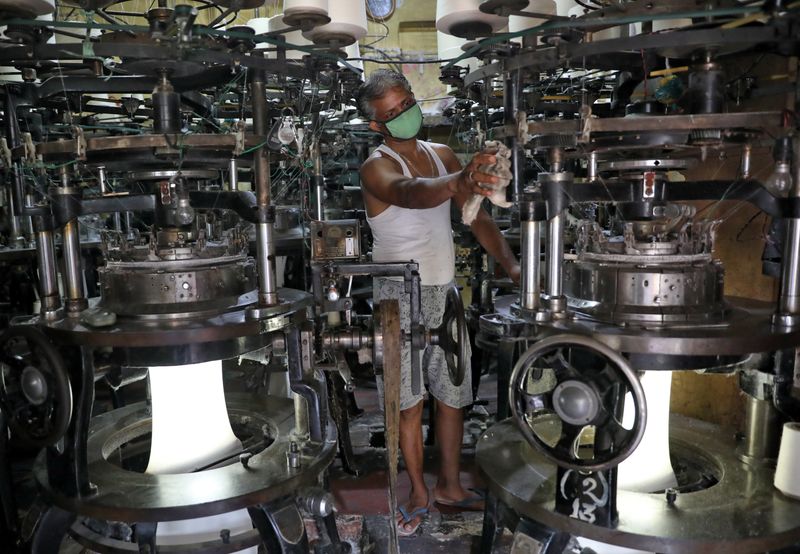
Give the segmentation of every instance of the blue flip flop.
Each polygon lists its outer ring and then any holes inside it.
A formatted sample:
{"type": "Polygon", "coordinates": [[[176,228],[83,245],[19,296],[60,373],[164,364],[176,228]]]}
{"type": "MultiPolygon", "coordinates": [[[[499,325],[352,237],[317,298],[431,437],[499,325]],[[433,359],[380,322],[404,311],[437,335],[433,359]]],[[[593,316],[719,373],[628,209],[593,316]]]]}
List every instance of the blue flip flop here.
{"type": "Polygon", "coordinates": [[[469,490],[475,493],[475,494],[458,501],[445,501],[438,499],[434,499],[435,503],[448,508],[460,508],[465,510],[480,511],[484,508],[477,508],[475,505],[481,502],[485,501],[485,493],[479,490],[470,488],[469,490]]]}
{"type": "Polygon", "coordinates": [[[398,534],[402,536],[411,536],[417,531],[422,522],[422,516],[429,515],[429,507],[424,507],[418,508],[410,512],[407,511],[405,507],[399,505],[398,511],[403,519],[397,526],[398,534]],[[405,527],[419,516],[419,518],[416,524],[410,530],[405,527]]]}

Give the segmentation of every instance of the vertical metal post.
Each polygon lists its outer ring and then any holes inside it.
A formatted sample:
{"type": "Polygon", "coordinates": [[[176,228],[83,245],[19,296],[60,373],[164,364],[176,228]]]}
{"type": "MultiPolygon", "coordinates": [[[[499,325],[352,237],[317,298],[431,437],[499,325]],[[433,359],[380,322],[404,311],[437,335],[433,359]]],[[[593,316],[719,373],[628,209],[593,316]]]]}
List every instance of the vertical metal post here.
{"type": "Polygon", "coordinates": [[[317,219],[321,221],[325,219],[323,202],[324,188],[324,178],[322,174],[321,163],[321,156],[319,140],[315,138],[312,143],[311,151],[313,167],[313,178],[315,186],[316,202],[316,209],[317,219]]]}
{"type": "Polygon", "coordinates": [[[564,229],[564,216],[562,212],[549,219],[547,224],[546,261],[547,266],[546,281],[546,294],[550,297],[560,297],[562,294],[562,284],[563,262],[564,239],[563,235],[564,229]]]}
{"type": "Polygon", "coordinates": [[[552,173],[539,175],[539,182],[542,187],[542,191],[547,201],[547,237],[545,249],[545,295],[547,299],[548,307],[551,313],[563,313],[567,307],[563,294],[563,269],[564,235],[566,205],[563,195],[563,189],[571,183],[573,179],[572,173],[563,171],[563,152],[559,149],[555,149],[550,152],[550,161],[552,173]]]}
{"type": "Polygon", "coordinates": [[[598,164],[597,153],[596,151],[592,151],[589,158],[588,165],[588,178],[589,182],[593,182],[597,180],[598,174],[598,164]]]}
{"type": "MultiPolygon", "coordinates": [[[[270,178],[268,152],[266,148],[262,147],[255,150],[254,177],[258,209],[258,222],[256,226],[257,256],[259,292],[259,305],[264,306],[274,305],[278,303],[278,299],[274,265],[275,249],[273,229],[274,217],[270,204],[270,178]]],[[[256,136],[263,140],[267,134],[267,116],[266,93],[263,71],[256,70],[251,80],[250,88],[254,129],[256,136]]]]}
{"type": "MultiPolygon", "coordinates": [[[[66,295],[65,309],[69,313],[76,313],[88,308],[85,290],[82,269],[78,218],[74,217],[66,222],[62,231],[62,251],[64,266],[64,283],[66,295]]],[[[70,195],[69,184],[69,175],[65,166],[61,171],[61,193],[70,195]]]]}
{"type": "Polygon", "coordinates": [[[238,163],[236,158],[231,158],[229,161],[229,178],[228,185],[226,190],[231,191],[238,191],[238,163]]]}
{"type": "MultiPolygon", "coordinates": [[[[800,219],[794,218],[787,218],[782,265],[782,273],[780,294],[776,322],[784,325],[791,326],[800,323],[800,219]]],[[[800,140],[793,140],[793,184],[788,196],[794,198],[800,198],[800,140]]]]}
{"type": "MultiPolygon", "coordinates": [[[[507,126],[516,124],[516,119],[519,106],[519,70],[511,73],[504,83],[504,122],[507,126]]],[[[511,151],[511,157],[513,177],[512,184],[513,197],[514,201],[518,200],[522,191],[522,168],[520,151],[516,134],[506,139],[506,145],[511,151]]]]}
{"type": "Polygon", "coordinates": [[[521,257],[522,261],[520,301],[521,308],[527,310],[536,310],[540,308],[540,251],[541,235],[539,222],[534,220],[533,207],[532,203],[527,203],[521,215],[521,257]]]}
{"type": "Polygon", "coordinates": [[[742,456],[747,460],[760,460],[776,458],[780,438],[781,424],[779,416],[771,400],[757,398],[749,394],[745,394],[746,401],[745,428],[744,434],[745,438],[742,449],[742,456]]]}
{"type": "Polygon", "coordinates": [[[61,300],[58,287],[57,270],[53,230],[46,227],[44,218],[36,217],[34,221],[35,229],[35,236],[40,288],[39,292],[41,305],[41,315],[46,318],[52,317],[61,306],[61,300]]]}
{"type": "Polygon", "coordinates": [[[751,166],[752,150],[752,146],[748,143],[743,146],[741,160],[741,175],[742,179],[749,179],[751,176],[751,166]]]}

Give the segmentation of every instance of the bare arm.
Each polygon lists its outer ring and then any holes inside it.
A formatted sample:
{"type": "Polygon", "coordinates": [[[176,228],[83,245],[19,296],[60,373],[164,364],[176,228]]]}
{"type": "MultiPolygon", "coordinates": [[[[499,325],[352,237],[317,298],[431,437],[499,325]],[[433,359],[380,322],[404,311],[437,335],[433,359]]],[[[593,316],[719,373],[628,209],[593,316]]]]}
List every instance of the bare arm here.
{"type": "MultiPolygon", "coordinates": [[[[477,216],[470,227],[476,238],[487,253],[498,261],[506,273],[513,281],[518,282],[520,277],[520,267],[510,247],[497,226],[485,209],[481,207],[477,216]]],[[[447,170],[452,171],[462,166],[450,148],[444,147],[437,147],[437,151],[442,158],[447,170]]],[[[460,210],[470,196],[471,192],[464,192],[458,191],[453,198],[460,210]]]]}
{"type": "Polygon", "coordinates": [[[434,178],[407,177],[401,173],[393,162],[385,158],[372,158],[363,164],[360,172],[362,185],[368,193],[383,203],[411,209],[422,209],[436,207],[459,193],[489,195],[492,191],[481,187],[479,183],[495,183],[497,178],[478,171],[477,167],[482,164],[493,164],[496,158],[491,154],[481,152],[475,155],[469,164],[463,170],[459,165],[458,169],[443,176],[434,178]]]}

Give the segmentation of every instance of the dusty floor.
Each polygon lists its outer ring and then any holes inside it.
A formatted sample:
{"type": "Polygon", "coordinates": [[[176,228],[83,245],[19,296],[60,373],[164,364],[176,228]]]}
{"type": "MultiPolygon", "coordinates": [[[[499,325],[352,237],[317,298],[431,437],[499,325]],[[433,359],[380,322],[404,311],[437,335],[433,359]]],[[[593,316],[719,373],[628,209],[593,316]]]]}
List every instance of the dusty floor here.
{"type": "MultiPolygon", "coordinates": [[[[340,516],[362,515],[368,541],[364,551],[379,553],[388,552],[388,474],[383,443],[383,417],[377,403],[377,395],[374,388],[364,386],[356,389],[356,401],[363,414],[351,421],[350,430],[356,462],[360,471],[359,476],[350,475],[343,470],[341,461],[338,457],[331,471],[330,487],[335,497],[340,516]]],[[[400,538],[400,548],[403,553],[452,552],[477,552],[484,513],[438,506],[434,504],[430,513],[414,536],[400,538]]],[[[485,403],[474,407],[465,421],[461,474],[462,484],[469,488],[482,489],[483,485],[474,462],[475,444],[481,433],[493,422],[496,403],[496,385],[493,376],[486,376],[482,382],[477,396],[485,403]]],[[[438,466],[438,454],[435,446],[425,446],[425,480],[429,489],[435,485],[438,466]]],[[[397,494],[398,502],[406,502],[410,489],[410,483],[401,462],[397,494]]],[[[512,537],[507,531],[498,542],[495,552],[508,552],[512,537]]],[[[423,434],[427,437],[428,429],[426,408],[423,434]]]]}

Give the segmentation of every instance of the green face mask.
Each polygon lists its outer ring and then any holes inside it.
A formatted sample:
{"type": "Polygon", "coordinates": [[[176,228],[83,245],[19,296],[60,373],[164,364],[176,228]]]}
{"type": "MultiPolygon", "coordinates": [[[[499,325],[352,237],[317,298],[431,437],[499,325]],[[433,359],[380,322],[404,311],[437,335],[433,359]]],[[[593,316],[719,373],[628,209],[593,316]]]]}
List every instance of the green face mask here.
{"type": "Polygon", "coordinates": [[[393,118],[384,123],[390,134],[394,138],[400,140],[405,140],[413,138],[418,134],[422,124],[423,117],[419,104],[415,103],[393,118]]]}

